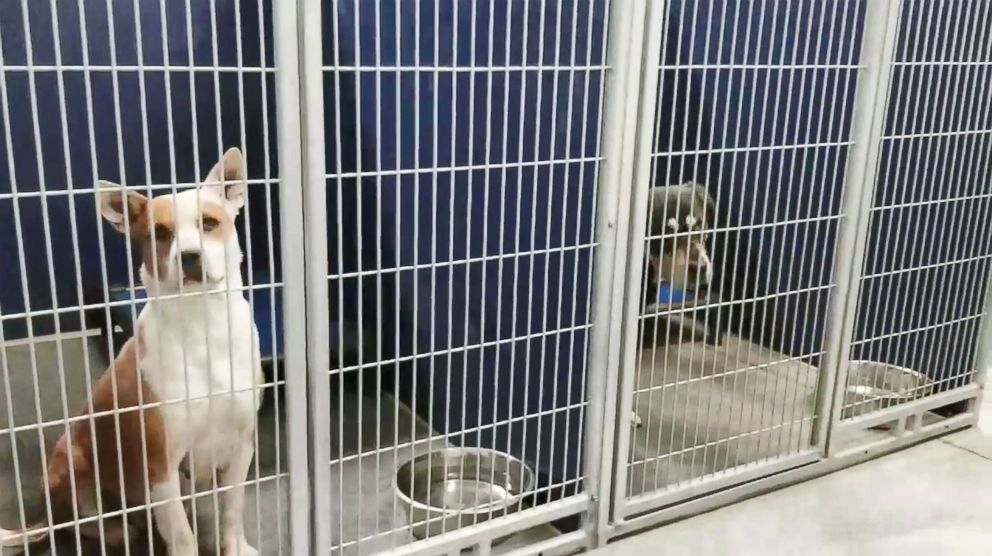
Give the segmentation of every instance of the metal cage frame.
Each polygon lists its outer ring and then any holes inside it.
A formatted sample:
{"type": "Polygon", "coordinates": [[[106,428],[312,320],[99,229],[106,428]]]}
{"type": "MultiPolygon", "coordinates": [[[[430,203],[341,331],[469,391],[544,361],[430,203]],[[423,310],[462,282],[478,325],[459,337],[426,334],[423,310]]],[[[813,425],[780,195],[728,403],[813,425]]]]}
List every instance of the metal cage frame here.
{"type": "MultiPolygon", "coordinates": [[[[799,422],[808,427],[808,445],[785,455],[749,462],[634,495],[628,491],[632,418],[636,398],[639,330],[650,187],[657,180],[652,160],[663,153],[656,152],[656,128],[662,111],[660,85],[670,2],[607,0],[602,40],[605,51],[598,127],[599,162],[594,202],[595,214],[585,391],[581,393],[584,416],[580,475],[573,492],[553,501],[549,483],[547,501],[509,515],[392,548],[395,554],[457,554],[466,549],[489,555],[504,536],[571,517],[578,525],[572,532],[514,549],[512,555],[568,553],[603,546],[613,539],[825,474],[976,423],[987,371],[992,365],[992,286],[986,288],[983,308],[971,320],[979,322],[977,346],[946,346],[966,352],[976,369],[948,378],[945,390],[853,417],[845,416],[846,392],[855,347],[872,339],[858,337],[858,313],[866,303],[861,297],[874,219],[879,210],[876,193],[886,155],[885,145],[908,139],[888,132],[888,114],[900,106],[893,76],[899,66],[942,67],[956,62],[945,60],[899,60],[900,29],[909,0],[851,0],[844,5],[863,9],[860,45],[850,79],[855,82],[849,137],[839,145],[846,148],[839,213],[827,216],[838,224],[830,283],[820,288],[829,291],[813,410],[799,422]],[[892,434],[866,443],[863,432],[885,423],[892,434]],[[958,406],[951,416],[934,416],[933,409],[958,406]]],[[[327,212],[329,184],[325,96],[325,78],[342,68],[323,57],[327,3],[317,0],[289,0],[271,11],[278,115],[276,121],[283,307],[284,367],[302,371],[285,375],[290,549],[293,554],[341,554],[363,548],[362,529],[348,547],[324,520],[333,513],[331,393],[332,349],[329,232],[336,216],[327,212]]],[[[981,68],[967,73],[969,80],[991,79],[985,58],[961,63],[981,68]]],[[[0,56],[4,100],[8,71],[35,71],[31,61],[23,69],[6,66],[0,56]]],[[[992,17],[992,9],[976,13],[969,8],[967,19],[974,25],[992,17]]],[[[898,204],[895,209],[948,201],[944,198],[898,204]]],[[[990,282],[988,265],[966,279],[990,282]]],[[[988,208],[990,194],[986,191],[967,198],[988,208]]],[[[449,434],[430,433],[427,442],[446,441],[449,434]]],[[[918,134],[926,137],[963,131],[930,132],[918,134]]],[[[982,166],[983,160],[971,162],[969,171],[982,166]]],[[[669,70],[692,66],[679,62],[669,70]]]]}

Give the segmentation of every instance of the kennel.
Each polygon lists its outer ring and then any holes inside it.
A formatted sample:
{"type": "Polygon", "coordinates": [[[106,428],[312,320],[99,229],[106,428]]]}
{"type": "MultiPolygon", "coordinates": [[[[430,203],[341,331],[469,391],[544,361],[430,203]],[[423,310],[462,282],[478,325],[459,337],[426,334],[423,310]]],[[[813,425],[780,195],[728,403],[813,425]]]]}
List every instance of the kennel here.
{"type": "MultiPolygon", "coordinates": [[[[190,190],[228,146],[239,146],[247,157],[246,202],[237,225],[244,285],[230,288],[250,302],[269,372],[252,390],[262,396],[244,512],[249,542],[265,554],[567,553],[875,456],[974,423],[992,342],[989,313],[989,94],[992,7],[978,3],[848,0],[790,2],[550,0],[504,3],[471,1],[299,0],[0,2],[0,113],[4,134],[0,195],[0,349],[0,524],[10,529],[41,518],[45,538],[28,553],[101,553],[111,520],[123,514],[137,525],[124,540],[126,553],[164,553],[148,503],[55,521],[44,510],[45,461],[61,433],[90,419],[77,412],[146,304],[133,246],[101,223],[93,183],[105,178],[150,196],[190,190]],[[702,245],[713,276],[704,293],[655,304],[648,261],[681,244],[702,245]],[[684,205],[654,207],[650,190],[690,182],[702,183],[716,207],[703,228],[684,205]],[[681,329],[697,327],[717,333],[705,342],[684,340],[681,329]]],[[[182,494],[203,552],[217,552],[221,489],[213,486],[182,494]]],[[[686,281],[687,265],[653,270],[686,281]]]]}

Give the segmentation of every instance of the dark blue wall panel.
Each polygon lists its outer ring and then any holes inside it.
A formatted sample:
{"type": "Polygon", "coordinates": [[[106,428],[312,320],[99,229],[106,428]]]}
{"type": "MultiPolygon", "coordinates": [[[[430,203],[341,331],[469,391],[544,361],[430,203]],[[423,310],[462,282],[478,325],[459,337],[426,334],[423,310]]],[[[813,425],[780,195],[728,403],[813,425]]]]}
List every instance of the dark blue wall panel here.
{"type": "Polygon", "coordinates": [[[340,2],[324,11],[324,30],[334,38],[324,44],[324,63],[338,68],[325,78],[329,230],[332,312],[340,311],[342,332],[363,331],[363,364],[382,359],[398,376],[401,396],[437,430],[453,434],[453,442],[508,450],[539,468],[543,481],[577,477],[581,443],[581,407],[589,315],[588,303],[603,79],[605,2],[565,1],[559,14],[557,3],[442,3],[437,14],[432,3],[380,3],[340,2]],[[379,267],[387,270],[379,276],[366,274],[379,267]]]}

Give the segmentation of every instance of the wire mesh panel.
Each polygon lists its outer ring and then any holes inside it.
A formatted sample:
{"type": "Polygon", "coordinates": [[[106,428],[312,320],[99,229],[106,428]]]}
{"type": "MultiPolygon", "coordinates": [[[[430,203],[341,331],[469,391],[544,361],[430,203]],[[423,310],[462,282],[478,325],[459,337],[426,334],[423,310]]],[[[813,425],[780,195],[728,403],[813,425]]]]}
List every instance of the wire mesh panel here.
{"type": "MultiPolygon", "coordinates": [[[[315,385],[327,394],[315,404],[316,550],[350,554],[395,549],[421,539],[434,547],[453,531],[515,513],[514,530],[546,522],[583,492],[582,441],[586,411],[587,346],[591,326],[589,305],[604,88],[608,2],[308,2],[306,42],[319,39],[323,50],[305,66],[310,98],[307,109],[310,168],[309,187],[326,211],[317,216],[327,227],[311,230],[312,241],[325,243],[326,311],[327,357],[330,369],[315,385]]],[[[476,528],[484,544],[495,539],[482,528],[476,528]]],[[[573,503],[565,514],[583,512],[585,505],[573,503]]]]}
{"type": "MultiPolygon", "coordinates": [[[[275,71],[270,4],[259,0],[160,2],[46,2],[0,2],[0,101],[3,136],[0,152],[0,370],[0,542],[36,554],[59,553],[187,553],[193,543],[214,554],[289,553],[288,457],[283,438],[288,425],[283,390],[282,283],[279,162],[276,156],[275,71]]],[[[295,100],[283,98],[281,105],[292,111],[295,100]]]]}
{"type": "Polygon", "coordinates": [[[984,3],[938,3],[902,1],[889,79],[889,89],[877,162],[872,169],[875,183],[868,221],[857,305],[841,414],[842,419],[854,419],[924,398],[937,397],[952,402],[947,393],[972,386],[977,372],[976,359],[980,323],[988,289],[990,251],[988,158],[990,146],[989,73],[992,40],[990,7],[984,3]]]}
{"type": "Polygon", "coordinates": [[[621,517],[818,458],[811,433],[817,420],[816,393],[823,374],[818,367],[824,351],[824,327],[838,230],[864,11],[863,2],[670,2],[651,16],[661,18],[660,57],[644,71],[657,72],[656,107],[640,121],[651,147],[641,163],[651,165],[645,182],[635,183],[634,228],[639,241],[631,246],[628,293],[628,326],[619,435],[624,464],[617,470],[616,505],[621,517]]]}

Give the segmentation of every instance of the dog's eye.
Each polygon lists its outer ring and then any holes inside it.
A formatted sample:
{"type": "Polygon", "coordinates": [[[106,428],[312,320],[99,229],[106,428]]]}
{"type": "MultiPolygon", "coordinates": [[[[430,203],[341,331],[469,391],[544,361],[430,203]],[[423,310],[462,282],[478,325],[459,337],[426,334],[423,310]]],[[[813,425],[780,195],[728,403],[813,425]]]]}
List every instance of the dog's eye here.
{"type": "Polygon", "coordinates": [[[202,220],[202,228],[204,232],[210,232],[217,228],[221,223],[215,218],[208,216],[204,216],[202,220]]]}
{"type": "Polygon", "coordinates": [[[167,226],[163,224],[156,224],[154,228],[154,239],[157,241],[169,241],[171,238],[171,229],[167,226]]]}

